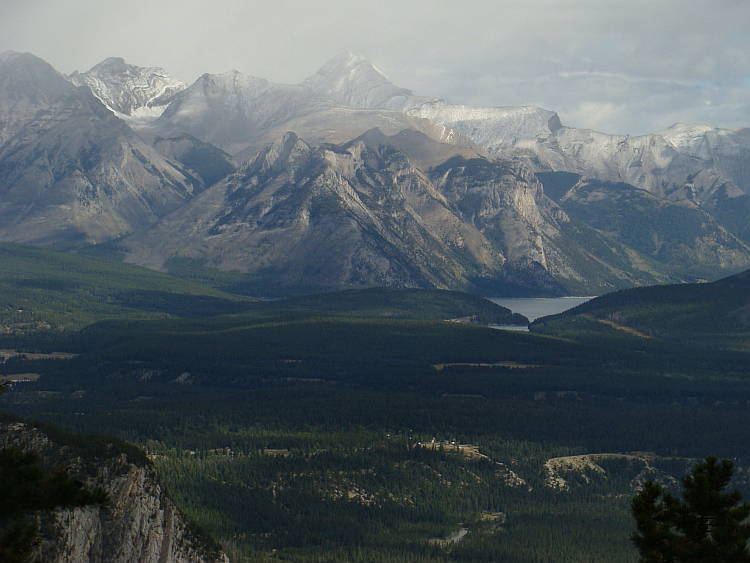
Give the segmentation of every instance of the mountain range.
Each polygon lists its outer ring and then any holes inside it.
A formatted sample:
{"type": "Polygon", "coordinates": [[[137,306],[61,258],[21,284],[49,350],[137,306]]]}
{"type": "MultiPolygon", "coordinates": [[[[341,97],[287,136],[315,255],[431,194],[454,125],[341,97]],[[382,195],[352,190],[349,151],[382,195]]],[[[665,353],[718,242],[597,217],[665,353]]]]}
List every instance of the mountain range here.
{"type": "Polygon", "coordinates": [[[564,127],[555,112],[533,107],[476,108],[418,95],[395,85],[365,57],[345,52],[298,85],[275,84],[235,72],[202,75],[192,86],[180,82],[160,68],[141,68],[110,57],[87,72],[64,76],[31,54],[7,53],[0,56],[0,240],[72,248],[108,242],[128,261],[165,271],[187,262],[197,267],[237,271],[258,287],[274,287],[279,293],[376,285],[463,289],[489,294],[584,294],[646,284],[715,279],[750,267],[750,131],[681,124],[650,136],[626,137],[564,127]]]}

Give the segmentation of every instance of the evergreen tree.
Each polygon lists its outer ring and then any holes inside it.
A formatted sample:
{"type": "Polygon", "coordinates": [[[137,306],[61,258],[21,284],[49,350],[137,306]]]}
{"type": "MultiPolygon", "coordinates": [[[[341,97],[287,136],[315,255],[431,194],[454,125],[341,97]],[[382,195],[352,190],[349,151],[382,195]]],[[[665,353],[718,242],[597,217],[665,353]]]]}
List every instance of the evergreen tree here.
{"type": "Polygon", "coordinates": [[[750,563],[750,554],[747,544],[750,534],[750,523],[746,522],[750,514],[750,504],[743,502],[739,491],[725,492],[733,473],[733,463],[729,460],[719,461],[712,455],[696,465],[688,476],[683,479],[683,500],[678,499],[664,490],[660,484],[649,481],[632,501],[631,511],[636,521],[637,530],[632,537],[632,541],[639,551],[641,563],[750,563]]]}

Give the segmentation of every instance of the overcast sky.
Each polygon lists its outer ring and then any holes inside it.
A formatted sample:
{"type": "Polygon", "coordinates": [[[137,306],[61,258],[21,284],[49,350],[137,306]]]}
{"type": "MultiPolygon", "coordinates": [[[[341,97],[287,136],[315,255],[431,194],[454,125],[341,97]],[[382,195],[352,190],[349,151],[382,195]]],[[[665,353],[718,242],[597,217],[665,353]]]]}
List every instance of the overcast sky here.
{"type": "Polygon", "coordinates": [[[677,122],[707,124],[730,128],[750,126],[750,0],[692,0],[471,1],[415,0],[345,1],[287,0],[265,1],[239,0],[0,0],[0,50],[28,51],[44,59],[61,72],[84,71],[110,56],[119,56],[138,66],[160,66],[180,80],[190,83],[205,72],[218,73],[233,69],[276,82],[298,83],[339,53],[349,50],[366,55],[396,84],[416,93],[477,106],[535,105],[558,112],[564,125],[632,135],[656,132],[677,122]]]}

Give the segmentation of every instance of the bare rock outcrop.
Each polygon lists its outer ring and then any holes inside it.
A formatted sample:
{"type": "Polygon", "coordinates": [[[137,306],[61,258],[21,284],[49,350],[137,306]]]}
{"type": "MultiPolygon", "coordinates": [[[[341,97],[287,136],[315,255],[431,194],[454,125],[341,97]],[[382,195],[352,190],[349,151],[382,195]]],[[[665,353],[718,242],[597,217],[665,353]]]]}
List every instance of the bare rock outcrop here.
{"type": "Polygon", "coordinates": [[[56,435],[53,439],[45,432],[22,422],[0,423],[0,447],[14,447],[38,452],[44,464],[54,468],[66,467],[70,472],[93,486],[102,486],[108,491],[110,502],[106,505],[59,510],[50,515],[40,516],[40,534],[43,540],[39,547],[39,557],[46,563],[228,563],[229,559],[211,540],[192,530],[167,495],[153,467],[141,460],[131,460],[133,453],[121,451],[118,445],[98,439],[95,448],[67,444],[56,435]]]}

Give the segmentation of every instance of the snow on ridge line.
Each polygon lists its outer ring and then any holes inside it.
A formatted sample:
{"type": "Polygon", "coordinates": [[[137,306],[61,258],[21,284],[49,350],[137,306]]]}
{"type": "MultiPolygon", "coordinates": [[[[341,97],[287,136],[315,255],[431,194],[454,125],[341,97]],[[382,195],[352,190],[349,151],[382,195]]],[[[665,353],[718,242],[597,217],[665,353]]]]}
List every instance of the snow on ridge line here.
{"type": "Polygon", "coordinates": [[[86,86],[109,109],[119,117],[125,119],[133,124],[145,124],[159,117],[168,104],[172,96],[187,88],[186,84],[172,77],[160,67],[140,67],[128,64],[120,57],[110,57],[83,74],[76,72],[66,77],[68,81],[77,86],[86,86]]]}

